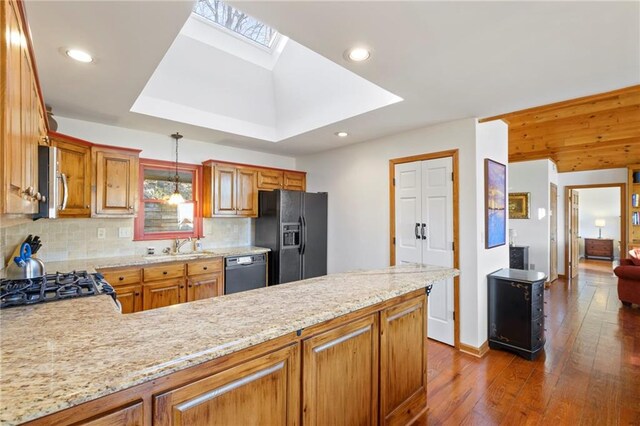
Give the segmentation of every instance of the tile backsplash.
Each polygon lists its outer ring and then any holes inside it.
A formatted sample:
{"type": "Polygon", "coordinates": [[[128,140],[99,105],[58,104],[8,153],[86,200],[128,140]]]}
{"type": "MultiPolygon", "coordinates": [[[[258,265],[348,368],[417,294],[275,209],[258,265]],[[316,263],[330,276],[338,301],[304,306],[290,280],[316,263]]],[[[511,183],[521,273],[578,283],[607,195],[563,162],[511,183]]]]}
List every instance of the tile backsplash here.
{"type": "MultiPolygon", "coordinates": [[[[144,255],[148,247],[154,247],[158,253],[171,245],[171,240],[141,241],[132,241],[132,237],[119,238],[121,228],[133,236],[133,219],[97,219],[43,219],[36,221],[25,222],[0,228],[0,251],[3,261],[0,269],[4,268],[16,247],[30,234],[40,236],[43,245],[37,256],[46,261],[57,261],[73,259],[135,255],[144,255]],[[98,238],[98,228],[104,228],[105,234],[103,239],[98,238]]],[[[203,248],[242,246],[252,244],[254,235],[253,220],[244,218],[215,218],[204,219],[203,228],[205,237],[202,241],[203,248]]],[[[190,247],[185,247],[180,251],[189,251],[190,247]]]]}

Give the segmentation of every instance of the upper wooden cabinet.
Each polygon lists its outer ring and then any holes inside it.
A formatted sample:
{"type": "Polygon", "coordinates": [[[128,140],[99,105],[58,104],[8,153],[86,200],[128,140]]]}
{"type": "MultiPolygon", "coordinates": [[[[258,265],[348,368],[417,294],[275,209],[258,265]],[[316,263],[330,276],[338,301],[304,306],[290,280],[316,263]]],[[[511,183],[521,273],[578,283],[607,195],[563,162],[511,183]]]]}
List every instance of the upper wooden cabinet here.
{"type": "Polygon", "coordinates": [[[257,174],[256,170],[244,167],[225,164],[208,163],[204,165],[203,214],[208,217],[218,216],[241,217],[256,217],[258,212],[257,197],[257,174]]]}
{"type": "Polygon", "coordinates": [[[271,169],[259,166],[243,165],[210,160],[204,163],[203,216],[208,217],[257,217],[258,211],[258,191],[265,190],[285,189],[302,191],[306,190],[306,172],[271,169]]]}
{"type": "Polygon", "coordinates": [[[306,173],[302,172],[284,171],[284,181],[283,188],[287,190],[304,191],[306,190],[306,173]]]}
{"type": "Polygon", "coordinates": [[[91,150],[90,145],[71,142],[57,136],[51,137],[52,145],[58,148],[58,167],[59,177],[58,182],[60,199],[59,205],[56,207],[58,211],[58,217],[90,217],[91,213],[91,150]]]}
{"type": "Polygon", "coordinates": [[[95,188],[94,216],[133,216],[135,212],[138,182],[138,154],[127,151],[101,147],[92,147],[92,154],[95,170],[92,183],[95,188]]]}
{"type": "Polygon", "coordinates": [[[0,19],[2,23],[2,30],[0,46],[1,67],[0,76],[0,102],[2,102],[2,116],[0,120],[0,133],[2,140],[0,147],[0,163],[2,167],[0,174],[0,213],[15,214],[32,214],[38,212],[38,202],[35,196],[38,192],[37,146],[40,142],[44,142],[46,135],[46,123],[44,119],[43,103],[39,92],[34,60],[31,54],[29,32],[25,24],[21,4],[14,0],[0,2],[0,19]]]}

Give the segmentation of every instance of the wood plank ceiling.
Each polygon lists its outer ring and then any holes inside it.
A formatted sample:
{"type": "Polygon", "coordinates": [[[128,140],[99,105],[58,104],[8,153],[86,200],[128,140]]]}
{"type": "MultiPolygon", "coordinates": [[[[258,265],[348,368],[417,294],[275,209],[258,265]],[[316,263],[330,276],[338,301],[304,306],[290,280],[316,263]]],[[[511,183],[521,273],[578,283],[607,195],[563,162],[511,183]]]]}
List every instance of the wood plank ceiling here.
{"type": "Polygon", "coordinates": [[[556,162],[559,172],[563,172],[625,167],[629,164],[640,164],[640,84],[614,91],[504,114],[479,120],[484,122],[502,118],[509,126],[509,162],[525,161],[548,158],[556,162]]]}

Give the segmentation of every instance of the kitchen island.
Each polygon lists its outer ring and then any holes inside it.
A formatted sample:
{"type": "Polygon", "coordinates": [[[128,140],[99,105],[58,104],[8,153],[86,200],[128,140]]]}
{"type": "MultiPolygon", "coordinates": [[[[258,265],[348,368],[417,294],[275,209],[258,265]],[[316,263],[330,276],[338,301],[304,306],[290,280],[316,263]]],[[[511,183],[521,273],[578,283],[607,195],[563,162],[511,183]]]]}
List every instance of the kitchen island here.
{"type": "Polygon", "coordinates": [[[426,408],[426,302],[424,287],[459,273],[455,269],[421,265],[406,265],[373,271],[343,273],[126,315],[119,314],[111,297],[100,296],[1,310],[0,393],[0,423],[17,424],[34,420],[34,424],[186,424],[405,424],[426,408]]]}

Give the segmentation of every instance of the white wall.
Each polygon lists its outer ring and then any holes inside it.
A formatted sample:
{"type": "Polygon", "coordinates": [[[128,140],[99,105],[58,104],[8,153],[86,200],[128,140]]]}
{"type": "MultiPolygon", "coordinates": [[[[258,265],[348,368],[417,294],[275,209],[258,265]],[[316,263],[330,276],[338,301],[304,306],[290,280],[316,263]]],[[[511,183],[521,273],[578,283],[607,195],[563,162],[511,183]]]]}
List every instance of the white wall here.
{"type": "MultiPolygon", "coordinates": [[[[614,239],[614,256],[619,258],[619,244],[621,233],[620,218],[620,188],[614,187],[612,188],[596,188],[582,189],[578,190],[579,194],[579,234],[582,239],[587,238],[598,238],[599,232],[599,228],[595,226],[595,219],[605,219],[605,225],[602,229],[602,238],[610,239],[614,239]]],[[[585,254],[582,250],[581,255],[585,254]]]]}
{"type": "Polygon", "coordinates": [[[516,245],[529,246],[529,264],[532,269],[549,275],[550,269],[550,225],[551,221],[550,208],[550,184],[558,182],[557,169],[554,163],[547,159],[513,163],[509,164],[509,192],[530,192],[530,219],[512,219],[509,223],[510,228],[518,232],[515,241],[516,245]]]}
{"type": "Polygon", "coordinates": [[[564,263],[565,251],[565,218],[566,200],[565,187],[575,185],[586,185],[616,183],[626,183],[627,179],[627,170],[624,168],[608,169],[589,171],[558,173],[558,193],[559,197],[558,208],[559,213],[558,222],[558,262],[559,260],[558,270],[559,274],[565,274],[565,267],[564,263]]]}
{"type": "MultiPolygon", "coordinates": [[[[123,147],[142,149],[140,156],[146,158],[171,161],[175,161],[175,153],[174,140],[168,135],[142,131],[56,116],[55,118],[59,125],[58,132],[97,143],[123,147]]],[[[289,169],[295,169],[295,159],[290,157],[225,146],[191,139],[186,135],[180,141],[179,160],[184,163],[201,164],[204,160],[212,159],[289,169]]]]}
{"type": "Polygon", "coordinates": [[[478,125],[475,119],[465,119],[415,130],[317,154],[297,158],[297,167],[307,171],[307,186],[309,191],[327,191],[329,195],[328,218],[328,272],[389,266],[389,159],[459,148],[460,249],[460,300],[461,342],[477,347],[486,340],[486,273],[508,265],[508,255],[505,248],[491,249],[486,257],[487,263],[478,268],[479,253],[484,251],[484,194],[483,175],[478,174],[484,163],[477,152],[476,135],[477,128],[485,145],[481,151],[506,164],[507,130],[505,125],[492,123],[478,125]],[[477,204],[482,200],[482,208],[477,204]]]}

